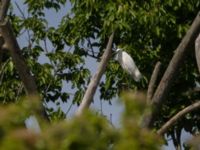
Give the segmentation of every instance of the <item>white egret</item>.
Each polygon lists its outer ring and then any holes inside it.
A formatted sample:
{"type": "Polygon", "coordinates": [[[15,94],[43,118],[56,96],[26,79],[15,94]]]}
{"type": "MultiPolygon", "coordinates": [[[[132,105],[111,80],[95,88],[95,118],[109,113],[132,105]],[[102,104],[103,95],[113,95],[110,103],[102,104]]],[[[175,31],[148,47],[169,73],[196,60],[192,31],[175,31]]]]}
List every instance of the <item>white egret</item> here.
{"type": "Polygon", "coordinates": [[[135,81],[138,82],[141,78],[142,76],[134,61],[130,55],[126,52],[121,49],[118,48],[116,51],[116,58],[117,60],[120,64],[123,69],[132,76],[135,81]]]}

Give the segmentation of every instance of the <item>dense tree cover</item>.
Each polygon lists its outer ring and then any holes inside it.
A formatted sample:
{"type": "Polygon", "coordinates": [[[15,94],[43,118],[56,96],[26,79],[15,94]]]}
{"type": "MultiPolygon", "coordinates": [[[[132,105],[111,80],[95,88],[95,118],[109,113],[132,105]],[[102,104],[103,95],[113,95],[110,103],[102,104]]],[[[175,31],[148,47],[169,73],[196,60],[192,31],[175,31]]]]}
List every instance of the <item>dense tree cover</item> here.
{"type": "MultiPolygon", "coordinates": [[[[105,81],[100,82],[100,98],[109,101],[123,91],[123,89],[134,89],[146,91],[150,77],[156,62],[161,60],[163,73],[169,62],[177,46],[188,29],[200,8],[200,4],[199,0],[165,0],[161,1],[157,0],[146,1],[142,0],[135,1],[127,0],[104,1],[100,0],[70,0],[72,1],[60,0],[53,1],[47,0],[40,1],[30,0],[25,0],[24,5],[27,9],[24,15],[17,16],[13,11],[13,7],[18,6],[14,3],[9,11],[9,15],[16,37],[24,36],[28,37],[26,46],[21,47],[22,53],[36,80],[39,91],[43,97],[45,102],[62,100],[64,103],[72,98],[74,104],[79,104],[90,80],[91,73],[85,64],[86,60],[91,57],[99,61],[106,46],[109,35],[115,30],[114,46],[119,46],[131,54],[143,75],[142,81],[138,83],[134,82],[127,74],[123,72],[119,65],[114,59],[110,60],[109,65],[106,70],[105,77],[105,81]],[[62,9],[67,10],[58,26],[54,27],[48,25],[48,21],[45,14],[46,10],[54,10],[56,14],[62,9]],[[42,63],[40,58],[45,56],[46,62],[42,63]],[[66,90],[65,87],[75,92],[71,96],[71,92],[66,90]],[[71,8],[65,7],[68,2],[71,8]]],[[[162,107],[162,111],[155,122],[154,127],[158,128],[172,116],[198,99],[199,93],[192,90],[195,86],[195,82],[200,80],[194,56],[194,49],[191,49],[181,70],[175,81],[173,86],[167,99],[167,103],[162,107]]],[[[16,69],[8,53],[5,51],[1,62],[0,87],[0,99],[3,104],[13,101],[16,101],[25,94],[24,88],[16,69]]],[[[182,128],[194,134],[199,131],[199,112],[196,111],[189,114],[177,123],[175,127],[169,130],[167,134],[175,137],[174,140],[179,139],[179,134],[182,128]]]]}

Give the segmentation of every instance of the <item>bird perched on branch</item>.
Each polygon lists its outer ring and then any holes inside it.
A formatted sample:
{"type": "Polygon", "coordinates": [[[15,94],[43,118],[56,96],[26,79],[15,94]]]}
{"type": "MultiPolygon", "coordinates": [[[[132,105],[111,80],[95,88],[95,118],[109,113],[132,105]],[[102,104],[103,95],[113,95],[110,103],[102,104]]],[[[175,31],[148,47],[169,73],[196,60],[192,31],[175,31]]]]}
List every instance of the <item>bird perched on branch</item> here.
{"type": "Polygon", "coordinates": [[[118,48],[116,51],[116,58],[118,62],[119,62],[121,66],[125,71],[131,75],[136,82],[140,81],[140,80],[142,76],[134,61],[130,55],[126,52],[121,49],[118,48]]]}

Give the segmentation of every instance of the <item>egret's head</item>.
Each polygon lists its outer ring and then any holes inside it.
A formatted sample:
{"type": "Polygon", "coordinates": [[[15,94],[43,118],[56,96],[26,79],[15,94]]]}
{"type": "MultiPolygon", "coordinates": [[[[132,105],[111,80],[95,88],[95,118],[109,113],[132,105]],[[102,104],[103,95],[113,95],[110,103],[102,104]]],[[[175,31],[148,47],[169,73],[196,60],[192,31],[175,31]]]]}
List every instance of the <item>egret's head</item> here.
{"type": "Polygon", "coordinates": [[[122,49],[118,48],[117,48],[113,54],[116,55],[120,52],[122,52],[122,49]]]}
{"type": "Polygon", "coordinates": [[[120,52],[121,51],[123,50],[119,48],[117,48],[116,53],[120,52]]]}
{"type": "Polygon", "coordinates": [[[121,59],[122,53],[123,50],[119,48],[118,47],[114,53],[112,53],[116,56],[114,58],[119,61],[121,59]]]}

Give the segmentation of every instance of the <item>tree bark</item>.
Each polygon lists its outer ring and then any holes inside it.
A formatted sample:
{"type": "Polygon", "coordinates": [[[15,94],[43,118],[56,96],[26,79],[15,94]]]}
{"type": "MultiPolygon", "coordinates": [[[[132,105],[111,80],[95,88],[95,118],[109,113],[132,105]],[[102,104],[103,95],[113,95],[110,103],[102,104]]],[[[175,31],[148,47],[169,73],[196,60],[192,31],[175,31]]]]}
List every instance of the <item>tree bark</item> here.
{"type": "Polygon", "coordinates": [[[152,74],[151,77],[148,88],[147,93],[147,103],[150,103],[154,93],[155,92],[156,84],[158,80],[158,76],[160,72],[161,66],[161,64],[159,60],[156,64],[152,74]]]}
{"type": "Polygon", "coordinates": [[[83,112],[85,110],[89,107],[92,101],[98,85],[103,74],[104,73],[109,60],[112,54],[112,45],[114,36],[114,32],[110,37],[105,51],[102,57],[102,59],[100,63],[96,73],[93,76],[89,84],[84,96],[80,105],[76,113],[76,116],[80,116],[83,112]]]}
{"type": "Polygon", "coordinates": [[[31,76],[30,71],[27,66],[24,59],[21,55],[19,46],[16,40],[14,35],[10,24],[8,21],[4,21],[4,22],[0,24],[0,30],[3,37],[5,41],[5,46],[10,52],[14,63],[21,79],[24,85],[25,89],[29,96],[30,95],[38,95],[37,88],[35,81],[33,76],[31,76]]]}
{"type": "MultiPolygon", "coordinates": [[[[0,22],[2,22],[5,18],[9,7],[10,1],[11,0],[0,0],[0,22]]],[[[1,34],[0,35],[0,68],[2,64],[3,54],[4,56],[4,50],[6,50],[2,48],[4,47],[2,47],[5,41],[4,40],[1,34]]]]}
{"type": "MultiPolygon", "coordinates": [[[[22,55],[21,54],[20,48],[16,39],[13,30],[12,32],[12,28],[8,20],[5,19],[7,13],[8,7],[9,9],[10,0],[0,0],[1,4],[0,15],[0,36],[4,37],[3,38],[3,47],[1,44],[0,50],[6,50],[10,51],[11,56],[14,64],[17,70],[25,88],[25,90],[28,96],[34,96],[34,98],[32,97],[29,98],[32,100],[40,100],[40,96],[39,95],[34,77],[32,76],[28,67],[22,55]]],[[[45,107],[44,108],[41,104],[41,112],[44,119],[48,120],[48,115],[46,114],[45,107]]],[[[1,58],[3,56],[1,55],[0,55],[1,58]]]]}
{"type": "Polygon", "coordinates": [[[200,32],[195,42],[195,54],[198,68],[200,74],[200,32]]]}
{"type": "Polygon", "coordinates": [[[185,115],[188,113],[193,111],[199,108],[200,108],[200,101],[198,101],[193,104],[189,106],[188,106],[179,112],[175,115],[160,128],[157,132],[157,134],[162,135],[171,127],[173,126],[175,122],[176,122],[180,119],[185,115]]]}
{"type": "Polygon", "coordinates": [[[165,102],[166,96],[167,96],[175,78],[178,74],[179,69],[180,67],[183,63],[185,57],[190,50],[194,48],[194,42],[200,31],[200,12],[199,12],[193,22],[190,28],[177,48],[174,55],[169,64],[160,82],[152,99],[152,106],[153,108],[151,113],[144,117],[143,126],[148,128],[152,127],[152,125],[158,113],[161,109],[162,104],[165,102]]]}
{"type": "Polygon", "coordinates": [[[37,88],[34,78],[31,76],[30,71],[27,66],[25,62],[25,61],[21,55],[19,46],[12,30],[12,28],[9,22],[10,21],[5,20],[6,15],[9,7],[10,1],[11,0],[1,0],[0,19],[0,31],[2,38],[3,36],[4,42],[5,42],[3,46],[1,46],[1,51],[3,47],[10,51],[12,58],[21,79],[24,84],[26,91],[29,95],[38,95],[37,88]]]}
{"type": "Polygon", "coordinates": [[[1,5],[0,9],[1,7],[0,12],[0,21],[3,21],[5,18],[9,7],[10,1],[11,0],[0,0],[1,5]]]}

